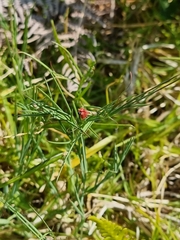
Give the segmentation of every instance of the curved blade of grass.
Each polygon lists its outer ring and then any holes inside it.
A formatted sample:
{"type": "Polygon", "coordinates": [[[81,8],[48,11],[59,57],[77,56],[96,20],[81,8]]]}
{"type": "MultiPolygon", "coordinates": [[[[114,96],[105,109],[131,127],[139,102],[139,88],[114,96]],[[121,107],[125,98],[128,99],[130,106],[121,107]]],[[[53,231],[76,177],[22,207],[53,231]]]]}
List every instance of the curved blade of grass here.
{"type": "Polygon", "coordinates": [[[62,46],[60,42],[59,37],[58,37],[56,29],[54,25],[54,23],[51,19],[51,23],[53,31],[54,37],[56,41],[57,42],[53,42],[59,47],[59,49],[61,53],[64,57],[66,61],[69,65],[77,77],[77,72],[79,76],[81,79],[83,76],[83,75],[80,70],[72,56],[67,49],[62,46]]]}
{"type": "Polygon", "coordinates": [[[47,238],[43,236],[40,231],[37,230],[31,222],[30,222],[19,212],[11,205],[9,203],[5,203],[7,209],[8,209],[16,215],[16,216],[28,229],[39,239],[45,240],[47,238]]]}
{"type": "MultiPolygon", "coordinates": [[[[24,54],[24,55],[28,56],[44,67],[44,68],[48,70],[53,78],[60,92],[65,103],[67,107],[69,112],[71,113],[71,108],[70,108],[68,103],[66,99],[60,86],[59,85],[57,80],[56,79],[56,73],[53,71],[45,64],[41,61],[35,57],[25,52],[20,51],[20,53],[24,54]]],[[[58,74],[58,78],[59,78],[67,80],[67,78],[62,75],[58,74]]]]}

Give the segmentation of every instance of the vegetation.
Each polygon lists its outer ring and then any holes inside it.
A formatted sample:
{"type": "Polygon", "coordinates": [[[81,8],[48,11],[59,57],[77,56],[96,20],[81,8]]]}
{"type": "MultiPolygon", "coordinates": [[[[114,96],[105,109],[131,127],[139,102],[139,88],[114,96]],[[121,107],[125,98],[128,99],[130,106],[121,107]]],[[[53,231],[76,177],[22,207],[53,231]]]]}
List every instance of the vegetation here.
{"type": "Polygon", "coordinates": [[[179,200],[180,158],[180,109],[179,38],[180,34],[178,1],[117,1],[113,19],[108,19],[104,28],[96,24],[85,27],[92,33],[80,35],[78,44],[69,49],[65,48],[60,39],[55,25],[51,20],[51,27],[54,38],[53,44],[42,50],[40,55],[34,44],[28,42],[28,16],[25,20],[22,43],[18,43],[18,24],[13,16],[9,20],[1,17],[1,26],[4,36],[0,53],[0,188],[0,205],[1,209],[0,224],[0,239],[7,239],[131,239],[176,240],[180,239],[179,221],[180,205],[179,200]],[[81,108],[87,109],[87,117],[83,119],[77,111],[81,108]]]}

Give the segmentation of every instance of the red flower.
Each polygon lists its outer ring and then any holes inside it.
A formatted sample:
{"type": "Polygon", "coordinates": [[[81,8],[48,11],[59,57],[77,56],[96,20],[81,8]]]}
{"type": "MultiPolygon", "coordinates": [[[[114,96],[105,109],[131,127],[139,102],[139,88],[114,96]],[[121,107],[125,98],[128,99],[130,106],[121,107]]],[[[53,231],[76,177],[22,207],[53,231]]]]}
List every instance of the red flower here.
{"type": "Polygon", "coordinates": [[[79,108],[81,109],[78,109],[78,112],[81,119],[85,119],[92,114],[91,113],[91,112],[83,108],[79,108]]]}

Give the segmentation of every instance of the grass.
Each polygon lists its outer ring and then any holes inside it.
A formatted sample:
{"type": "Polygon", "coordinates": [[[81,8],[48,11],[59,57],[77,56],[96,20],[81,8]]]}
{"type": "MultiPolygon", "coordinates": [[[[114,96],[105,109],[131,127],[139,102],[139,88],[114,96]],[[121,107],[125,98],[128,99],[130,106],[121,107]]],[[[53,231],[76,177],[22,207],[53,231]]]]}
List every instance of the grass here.
{"type": "MultiPolygon", "coordinates": [[[[93,48],[89,37],[89,48],[94,53],[97,64],[91,59],[86,62],[86,72],[83,65],[78,65],[68,50],[63,47],[59,41],[55,27],[52,21],[52,26],[55,42],[51,48],[52,58],[62,54],[63,58],[60,63],[48,62],[48,52],[44,51],[41,59],[34,56],[31,46],[27,44],[27,29],[25,29],[23,45],[19,45],[16,39],[17,31],[17,25],[13,17],[10,25],[3,19],[2,24],[4,30],[12,30],[12,41],[6,40],[5,44],[1,51],[0,104],[1,108],[0,119],[0,155],[1,159],[0,182],[1,191],[0,198],[1,205],[0,230],[1,239],[101,239],[100,234],[94,227],[88,216],[104,217],[120,226],[112,225],[114,235],[109,239],[116,239],[115,232],[125,228],[126,239],[179,239],[179,211],[180,213],[178,186],[180,164],[179,159],[180,152],[179,145],[180,120],[179,115],[179,29],[175,30],[177,23],[174,19],[166,21],[155,9],[136,3],[137,10],[146,7],[146,13],[135,13],[126,5],[122,10],[127,31],[121,43],[117,40],[116,44],[110,46],[106,43],[108,34],[101,39],[101,32],[96,33],[97,40],[99,45],[93,48]],[[113,55],[123,43],[124,50],[120,52],[126,60],[126,64],[115,64],[113,55]],[[97,113],[83,120],[79,118],[78,110],[81,106],[97,113]],[[144,19],[144,28],[133,25],[134,31],[130,31],[134,17],[144,19]],[[156,29],[152,24],[159,19],[164,25],[156,29]],[[108,65],[105,60],[110,54],[109,61],[108,65]],[[133,40],[137,37],[138,44],[133,40]]],[[[91,219],[98,223],[102,236],[106,237],[107,233],[103,226],[109,222],[91,219]]]]}

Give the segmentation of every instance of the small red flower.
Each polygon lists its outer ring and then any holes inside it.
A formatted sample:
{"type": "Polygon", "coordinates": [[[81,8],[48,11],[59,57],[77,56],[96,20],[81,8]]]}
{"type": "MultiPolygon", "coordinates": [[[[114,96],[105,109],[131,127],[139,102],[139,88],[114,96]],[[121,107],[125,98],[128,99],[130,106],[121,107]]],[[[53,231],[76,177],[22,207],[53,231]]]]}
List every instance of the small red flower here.
{"type": "Polygon", "coordinates": [[[90,114],[92,113],[87,110],[83,108],[79,108],[81,109],[78,109],[78,112],[81,119],[85,119],[89,116],[92,115],[90,114]]]}
{"type": "Polygon", "coordinates": [[[79,115],[82,120],[87,118],[88,116],[97,115],[97,112],[91,111],[89,111],[84,108],[82,108],[78,109],[78,111],[79,115]]]}

